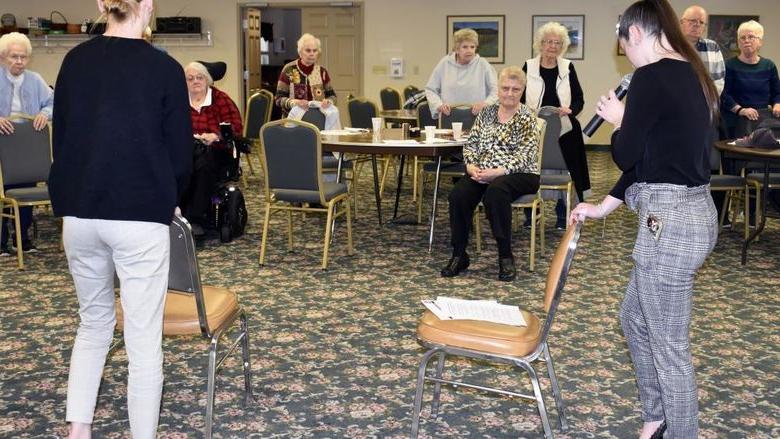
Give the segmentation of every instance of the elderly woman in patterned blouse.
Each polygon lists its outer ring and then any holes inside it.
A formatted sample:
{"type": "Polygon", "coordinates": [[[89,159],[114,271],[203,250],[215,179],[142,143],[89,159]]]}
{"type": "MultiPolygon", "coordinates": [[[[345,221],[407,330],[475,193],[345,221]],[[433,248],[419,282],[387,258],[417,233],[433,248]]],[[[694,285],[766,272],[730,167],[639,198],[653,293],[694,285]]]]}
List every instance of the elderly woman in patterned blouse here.
{"type": "Polygon", "coordinates": [[[482,201],[494,236],[497,242],[499,261],[499,281],[513,281],[516,275],[511,247],[511,203],[521,195],[534,193],[538,190],[540,178],[537,159],[539,139],[536,114],[519,101],[526,85],[526,78],[523,70],[515,65],[503,69],[499,76],[498,103],[484,107],[478,115],[463,151],[468,177],[460,179],[449,196],[449,208],[453,251],[452,258],[440,272],[443,277],[455,276],[468,267],[470,262],[466,249],[469,232],[475,208],[482,201]]]}
{"type": "Polygon", "coordinates": [[[341,128],[338,109],[335,105],[336,94],[331,84],[331,79],[327,70],[317,62],[321,52],[321,40],[306,32],[299,39],[297,43],[299,58],[287,64],[283,67],[278,80],[275,101],[276,105],[282,109],[284,116],[293,119],[300,119],[308,108],[318,108],[326,116],[325,129],[337,129],[341,128]]]}

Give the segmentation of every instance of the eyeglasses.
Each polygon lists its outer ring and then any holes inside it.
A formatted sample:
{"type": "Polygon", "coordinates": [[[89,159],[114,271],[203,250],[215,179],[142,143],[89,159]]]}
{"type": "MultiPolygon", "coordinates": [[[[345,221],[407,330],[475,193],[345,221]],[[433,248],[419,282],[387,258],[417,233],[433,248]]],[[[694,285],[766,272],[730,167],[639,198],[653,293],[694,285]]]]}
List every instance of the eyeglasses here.
{"type": "Polygon", "coordinates": [[[748,41],[752,42],[756,40],[760,40],[761,38],[755,35],[741,35],[740,37],[739,35],[739,40],[744,42],[748,41]]]}
{"type": "Polygon", "coordinates": [[[12,61],[19,61],[23,62],[28,60],[30,56],[26,55],[8,55],[8,59],[9,59],[12,61]]]}
{"type": "Polygon", "coordinates": [[[704,27],[708,24],[707,23],[701,20],[695,19],[690,19],[684,18],[681,20],[692,26],[697,26],[704,27]]]}
{"type": "Polygon", "coordinates": [[[206,80],[206,77],[202,75],[196,75],[194,76],[187,76],[186,79],[187,82],[192,82],[197,80],[198,81],[202,81],[206,80]]]}
{"type": "Polygon", "coordinates": [[[546,39],[541,41],[542,43],[547,45],[559,47],[560,46],[562,46],[562,41],[558,40],[546,39]]]}

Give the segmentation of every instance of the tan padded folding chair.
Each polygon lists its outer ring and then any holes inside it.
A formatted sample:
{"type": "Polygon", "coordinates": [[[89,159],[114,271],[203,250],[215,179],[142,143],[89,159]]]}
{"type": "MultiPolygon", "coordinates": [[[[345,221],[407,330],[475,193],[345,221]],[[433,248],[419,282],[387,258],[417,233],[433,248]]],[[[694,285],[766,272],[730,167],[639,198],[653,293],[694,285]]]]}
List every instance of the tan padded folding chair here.
{"type": "Polygon", "coordinates": [[[558,418],[561,430],[566,431],[568,427],[565,416],[565,408],[548,343],[548,338],[574,256],[581,229],[581,223],[576,223],[567,229],[551,261],[543,296],[546,315],[543,320],[524,308],[520,310],[528,326],[521,327],[476,320],[441,320],[427,310],[419,320],[417,328],[417,341],[427,350],[419,363],[415,397],[413,406],[411,438],[418,438],[425,381],[435,382],[431,410],[431,420],[435,420],[438,414],[442,384],[471,388],[535,401],[541,418],[545,437],[551,439],[553,435],[539,379],[533,364],[540,361],[545,363],[558,413],[558,418]],[[461,357],[493,363],[508,364],[528,373],[533,389],[533,395],[488,387],[472,383],[456,381],[444,376],[445,361],[448,357],[461,357]],[[438,360],[432,373],[427,373],[428,365],[434,357],[438,360]]]}
{"type": "Polygon", "coordinates": [[[39,131],[34,130],[32,122],[34,117],[26,115],[17,117],[22,121],[14,123],[14,135],[0,135],[0,217],[13,219],[15,228],[14,241],[16,245],[18,269],[23,270],[24,266],[20,218],[20,208],[50,205],[51,203],[47,186],[39,184],[47,182],[52,161],[51,142],[51,124],[39,131]],[[5,185],[18,185],[20,184],[36,184],[36,186],[4,190],[5,185]]]}
{"type": "MultiPolygon", "coordinates": [[[[184,218],[175,217],[170,227],[170,265],[168,291],[165,303],[163,329],[163,336],[199,335],[208,340],[207,396],[204,434],[206,438],[212,438],[213,416],[215,399],[216,375],[226,358],[234,352],[237,347],[241,346],[244,381],[244,404],[248,405],[253,401],[248,328],[246,314],[240,305],[236,293],[224,288],[202,285],[194,242],[189,225],[184,218]],[[238,321],[238,335],[234,340],[230,341],[226,351],[218,358],[218,352],[222,339],[234,325],[238,321]]],[[[122,331],[123,323],[121,301],[117,298],[116,305],[117,328],[122,331]]]]}
{"type": "Polygon", "coordinates": [[[326,270],[332,230],[331,224],[339,216],[346,216],[348,255],[353,255],[350,195],[346,183],[327,182],[323,180],[322,149],[319,129],[310,123],[285,119],[267,123],[261,130],[262,147],[264,152],[265,198],[265,215],[263,225],[259,264],[264,264],[271,213],[282,211],[287,212],[288,232],[288,250],[292,252],[293,242],[293,229],[292,212],[296,211],[327,214],[324,230],[324,247],[321,267],[326,270]],[[322,207],[311,207],[316,204],[322,207]]]}

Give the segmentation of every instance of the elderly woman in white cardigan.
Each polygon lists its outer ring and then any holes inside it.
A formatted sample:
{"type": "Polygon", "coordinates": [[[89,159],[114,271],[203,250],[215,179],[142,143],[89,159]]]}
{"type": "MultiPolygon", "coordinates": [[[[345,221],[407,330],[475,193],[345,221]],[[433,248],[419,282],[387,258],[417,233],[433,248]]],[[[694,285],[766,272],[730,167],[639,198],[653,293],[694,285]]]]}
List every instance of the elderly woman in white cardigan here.
{"type": "MultiPolygon", "coordinates": [[[[538,29],[535,35],[533,46],[537,56],[526,61],[523,68],[527,75],[527,86],[521,101],[531,108],[537,110],[544,106],[557,107],[561,118],[561,132],[559,143],[570,174],[574,183],[576,192],[580,202],[590,193],[590,181],[581,127],[576,117],[584,107],[583,93],[573,63],[562,56],[567,50],[570,43],[567,28],[556,22],[548,22],[538,29]]],[[[556,227],[562,229],[566,228],[565,207],[563,201],[559,199],[556,209],[557,218],[556,227]]]]}

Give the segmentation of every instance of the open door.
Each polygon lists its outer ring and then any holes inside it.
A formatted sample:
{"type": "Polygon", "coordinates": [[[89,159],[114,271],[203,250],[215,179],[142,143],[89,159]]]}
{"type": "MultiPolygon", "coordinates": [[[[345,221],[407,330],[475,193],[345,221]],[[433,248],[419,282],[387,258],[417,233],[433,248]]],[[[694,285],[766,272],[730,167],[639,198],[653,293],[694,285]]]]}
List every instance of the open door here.
{"type": "Polygon", "coordinates": [[[244,51],[242,58],[244,63],[243,68],[244,93],[243,106],[245,107],[247,98],[262,88],[261,81],[261,10],[254,8],[245,8],[242,23],[244,39],[243,49],[244,51]]]}

